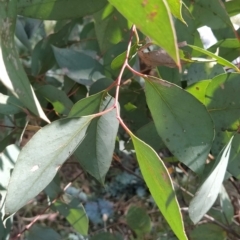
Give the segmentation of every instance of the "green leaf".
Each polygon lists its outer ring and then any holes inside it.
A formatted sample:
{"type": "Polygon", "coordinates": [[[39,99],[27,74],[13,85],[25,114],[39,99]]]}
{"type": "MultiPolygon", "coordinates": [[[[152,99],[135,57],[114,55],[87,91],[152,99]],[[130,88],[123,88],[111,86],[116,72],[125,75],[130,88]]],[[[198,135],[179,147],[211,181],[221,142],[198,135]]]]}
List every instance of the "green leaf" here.
{"type": "MultiPolygon", "coordinates": [[[[102,78],[98,80],[92,84],[89,91],[89,95],[92,95],[100,92],[105,90],[112,84],[113,84],[114,81],[112,79],[106,78],[102,78]]],[[[111,89],[108,93],[114,96],[115,94],[116,87],[115,87],[111,89]]]]}
{"type": "Polygon", "coordinates": [[[217,155],[221,150],[227,143],[233,134],[238,130],[239,125],[239,121],[240,113],[239,115],[240,104],[238,84],[239,84],[240,76],[238,73],[225,73],[227,74],[222,74],[213,78],[206,89],[205,102],[208,111],[213,119],[216,131],[216,135],[213,144],[212,149],[212,154],[217,155]]]}
{"type": "Polygon", "coordinates": [[[36,93],[40,94],[43,97],[50,102],[53,106],[55,111],[59,113],[67,115],[71,109],[73,105],[72,101],[70,100],[64,92],[51,85],[44,85],[36,90],[36,93]]]}
{"type": "Polygon", "coordinates": [[[25,30],[22,22],[20,18],[17,18],[16,27],[15,34],[18,39],[27,49],[31,51],[31,46],[30,42],[28,38],[28,36],[25,30]]]}
{"type": "MultiPolygon", "coordinates": [[[[165,146],[162,140],[157,132],[154,122],[153,121],[148,123],[136,131],[135,134],[136,136],[149,145],[157,152],[162,148],[165,146]]],[[[126,147],[128,149],[132,149],[132,142],[129,142],[126,147]]]]}
{"type": "Polygon", "coordinates": [[[213,124],[212,120],[205,107],[189,93],[177,86],[171,83],[152,77],[147,77],[145,84],[145,92],[148,106],[150,110],[158,133],[169,150],[182,162],[194,171],[200,173],[203,169],[210,150],[214,135],[213,124]]]}
{"type": "Polygon", "coordinates": [[[195,228],[194,229],[190,234],[191,240],[200,240],[204,239],[219,240],[226,240],[226,232],[220,227],[214,224],[208,223],[207,224],[199,225],[195,228]]]}
{"type": "Polygon", "coordinates": [[[205,104],[205,93],[208,86],[211,81],[212,80],[204,80],[197,82],[193,84],[188,87],[187,87],[186,91],[190,93],[197,99],[202,103],[205,104]]]}
{"type": "Polygon", "coordinates": [[[35,76],[39,74],[45,73],[45,72],[53,67],[56,62],[55,59],[52,47],[51,45],[53,45],[57,47],[62,47],[67,46],[69,36],[72,30],[76,24],[78,20],[74,20],[62,27],[59,31],[44,38],[37,43],[32,53],[32,61],[31,66],[32,74],[35,76]]]}
{"type": "Polygon", "coordinates": [[[20,0],[18,3],[18,7],[17,11],[18,15],[22,15],[26,17],[42,19],[47,20],[54,20],[71,19],[85,16],[93,13],[103,8],[106,4],[106,0],[80,0],[82,1],[76,0],[51,0],[53,1],[45,0],[34,0],[30,1],[26,0],[20,0]]]}
{"type": "Polygon", "coordinates": [[[42,109],[28,80],[18,56],[18,53],[15,47],[14,35],[16,22],[17,12],[17,1],[5,1],[0,3],[0,65],[1,69],[0,74],[0,78],[3,83],[12,93],[16,97],[31,111],[38,116],[47,122],[49,121],[42,109]]]}
{"type": "Polygon", "coordinates": [[[98,42],[102,53],[106,51],[114,45],[120,42],[129,37],[129,32],[128,34],[129,26],[128,22],[111,4],[107,4],[105,8],[94,14],[93,14],[95,25],[95,30],[98,42]]]}
{"type": "Polygon", "coordinates": [[[145,35],[149,36],[152,40],[166,51],[180,67],[180,62],[178,48],[176,42],[176,36],[172,20],[172,17],[166,0],[150,0],[146,1],[140,0],[131,1],[125,0],[109,0],[110,3],[117,8],[118,11],[130,21],[136,25],[145,35]]]}
{"type": "Polygon", "coordinates": [[[218,56],[217,55],[206,50],[196,46],[190,45],[188,43],[188,46],[195,50],[207,55],[208,56],[209,56],[215,59],[217,62],[218,63],[224,66],[228,66],[228,67],[232,68],[238,72],[240,72],[240,71],[237,66],[236,66],[230,62],[223,58],[218,56]]]}
{"type": "Polygon", "coordinates": [[[228,61],[232,61],[236,59],[239,55],[240,46],[240,42],[239,42],[238,38],[228,38],[219,41],[208,49],[208,50],[212,52],[216,52],[218,48],[218,55],[228,60],[228,61]]]}
{"type": "MultiPolygon", "coordinates": [[[[119,69],[123,64],[125,60],[126,56],[126,51],[125,51],[119,55],[115,58],[113,60],[111,64],[111,68],[114,70],[119,69]]],[[[137,46],[138,48],[137,44],[134,44],[130,49],[128,61],[130,61],[134,55],[135,55],[137,51],[137,46]]]]}
{"type": "MultiPolygon", "coordinates": [[[[116,117],[116,111],[114,108],[113,110],[93,120],[87,129],[86,136],[80,146],[75,151],[74,155],[78,160],[83,168],[85,170],[98,180],[100,183],[104,184],[105,176],[110,167],[115,146],[115,141],[117,134],[119,123],[116,117]]],[[[111,97],[107,96],[98,108],[98,113],[113,106],[115,100],[111,97]]]]}
{"type": "Polygon", "coordinates": [[[218,195],[220,191],[227,167],[228,162],[230,154],[232,141],[233,137],[232,137],[229,142],[227,146],[220,152],[217,158],[215,166],[213,170],[208,177],[201,186],[192,200],[189,207],[189,215],[191,219],[194,223],[195,224],[201,220],[201,219],[208,211],[212,206],[217,198],[218,195]]]}
{"type": "Polygon", "coordinates": [[[0,113],[3,114],[7,115],[11,114],[15,114],[23,111],[23,104],[16,98],[12,96],[2,95],[4,94],[0,93],[0,113]]]}
{"type": "Polygon", "coordinates": [[[229,16],[224,7],[224,4],[219,0],[197,0],[193,5],[191,1],[189,1],[189,7],[191,10],[191,14],[194,16],[195,20],[195,24],[198,28],[205,25],[213,29],[218,29],[227,27],[233,32],[234,32],[234,28],[233,27],[229,16]]]}
{"type": "Polygon", "coordinates": [[[132,134],[130,134],[131,138],[133,142],[141,172],[148,187],[150,191],[152,196],[160,210],[175,234],[181,240],[187,239],[184,229],[182,218],[180,210],[175,194],[172,182],[167,169],[162,161],[155,151],[148,145],[142,141],[132,134]]]}
{"type": "Polygon", "coordinates": [[[225,72],[222,66],[218,64],[206,63],[194,63],[190,65],[187,71],[187,74],[184,75],[184,78],[188,83],[189,84],[195,83],[201,81],[205,79],[210,79],[220,74],[225,73],[225,72]]]}
{"type": "Polygon", "coordinates": [[[149,233],[151,230],[151,220],[146,210],[140,207],[132,206],[131,206],[128,211],[126,217],[126,219],[127,223],[134,232],[140,237],[147,233],[149,233]]]}
{"type": "Polygon", "coordinates": [[[171,0],[167,0],[167,3],[169,7],[171,12],[174,16],[175,17],[177,18],[185,24],[186,24],[182,16],[182,1],[171,0]]]}
{"type": "Polygon", "coordinates": [[[224,3],[226,10],[230,17],[233,16],[234,16],[240,13],[240,8],[239,1],[237,0],[234,0],[225,2],[224,3]]]}
{"type": "Polygon", "coordinates": [[[99,112],[100,105],[104,98],[105,93],[104,91],[90,96],[81,100],[74,104],[68,116],[69,117],[80,117],[82,116],[94,114],[99,112]]]}
{"type": "Polygon", "coordinates": [[[49,184],[54,177],[58,170],[64,162],[75,150],[84,138],[88,126],[93,118],[93,115],[80,118],[70,118],[56,121],[51,124],[44,127],[36,133],[26,145],[22,149],[12,174],[7,193],[5,209],[7,214],[12,214],[18,210],[33,198],[49,184]],[[18,197],[18,201],[16,201],[16,194],[18,197]]]}
{"type": "Polygon", "coordinates": [[[29,229],[29,233],[27,237],[27,240],[40,240],[47,239],[56,240],[60,240],[61,238],[61,236],[55,231],[51,228],[45,227],[35,224],[29,229]]]}
{"type": "Polygon", "coordinates": [[[63,70],[66,75],[73,80],[81,84],[86,85],[90,85],[95,81],[103,77],[104,77],[104,69],[102,65],[96,60],[82,52],[78,52],[71,49],[63,49],[55,47],[53,47],[53,51],[57,62],[58,64],[63,70]]]}
{"type": "Polygon", "coordinates": [[[82,204],[79,203],[79,200],[75,199],[73,201],[68,204],[66,204],[60,201],[59,200],[54,203],[54,207],[59,213],[63,215],[74,229],[79,233],[85,236],[88,234],[88,218],[86,215],[86,213],[82,205],[82,204]]]}

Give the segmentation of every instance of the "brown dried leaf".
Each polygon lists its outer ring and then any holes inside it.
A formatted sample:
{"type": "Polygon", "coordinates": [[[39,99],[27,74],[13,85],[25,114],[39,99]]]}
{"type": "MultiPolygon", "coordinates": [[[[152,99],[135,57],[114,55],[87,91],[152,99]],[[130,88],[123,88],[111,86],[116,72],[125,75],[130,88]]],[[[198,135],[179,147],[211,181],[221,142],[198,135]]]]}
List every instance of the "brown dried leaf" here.
{"type": "MultiPolygon", "coordinates": [[[[147,43],[147,44],[140,48],[138,52],[138,55],[143,62],[148,66],[153,67],[162,66],[166,66],[172,68],[176,68],[178,67],[175,62],[168,54],[165,50],[161,49],[148,52],[146,52],[142,51],[151,45],[153,44],[151,43],[147,43]]],[[[186,41],[178,43],[178,47],[183,47],[187,45],[186,41]]],[[[181,59],[181,64],[185,64],[189,62],[182,60],[181,59]]]]}

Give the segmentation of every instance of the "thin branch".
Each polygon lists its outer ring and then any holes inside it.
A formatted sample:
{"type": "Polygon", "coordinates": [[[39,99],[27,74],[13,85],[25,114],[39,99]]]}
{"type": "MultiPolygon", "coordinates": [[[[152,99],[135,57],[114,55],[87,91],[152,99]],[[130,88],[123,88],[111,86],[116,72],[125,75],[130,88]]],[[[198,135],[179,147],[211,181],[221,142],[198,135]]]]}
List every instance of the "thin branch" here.
{"type": "Polygon", "coordinates": [[[46,213],[47,209],[48,211],[52,205],[61,197],[63,193],[64,192],[69,188],[78,177],[84,173],[82,172],[80,173],[74,178],[64,187],[63,192],[62,192],[54,199],[50,202],[50,203],[42,212],[42,213],[37,216],[33,219],[31,223],[26,226],[25,227],[15,238],[12,239],[15,240],[21,237],[21,236],[24,232],[29,230],[38,220],[40,220],[42,215],[46,213]]]}

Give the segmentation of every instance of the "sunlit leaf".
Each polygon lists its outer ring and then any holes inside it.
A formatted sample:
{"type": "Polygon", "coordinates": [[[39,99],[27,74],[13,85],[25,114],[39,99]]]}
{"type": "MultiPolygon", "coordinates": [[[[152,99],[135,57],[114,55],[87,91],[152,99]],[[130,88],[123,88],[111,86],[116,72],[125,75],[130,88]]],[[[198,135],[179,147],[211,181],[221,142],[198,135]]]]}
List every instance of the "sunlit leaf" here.
{"type": "Polygon", "coordinates": [[[197,82],[189,86],[186,90],[187,91],[190,93],[201,102],[204,104],[205,104],[205,94],[207,87],[211,81],[212,80],[203,80],[198,82],[197,82]]]}
{"type": "Polygon", "coordinates": [[[146,1],[140,0],[131,1],[125,0],[109,0],[110,3],[117,8],[118,11],[124,15],[127,19],[133,23],[146,35],[150,37],[153,41],[164,49],[173,59],[179,67],[180,63],[178,49],[176,42],[176,37],[171,14],[166,0],[150,0],[146,1]]]}
{"type": "Polygon", "coordinates": [[[133,142],[141,172],[153,198],[161,212],[174,232],[178,238],[182,240],[187,239],[187,237],[185,233],[181,214],[177,199],[176,198],[172,182],[167,169],[162,161],[155,151],[148,145],[142,141],[132,134],[130,134],[131,138],[133,142]]]}
{"type": "Polygon", "coordinates": [[[182,1],[180,0],[167,0],[167,2],[171,12],[173,15],[184,23],[186,24],[182,16],[182,1]]]}
{"type": "Polygon", "coordinates": [[[230,154],[233,137],[232,137],[229,142],[227,146],[220,152],[216,161],[216,163],[213,170],[208,177],[201,186],[192,200],[189,207],[189,214],[192,221],[196,224],[208,211],[212,206],[217,198],[218,195],[221,188],[222,182],[223,182],[227,166],[230,154]]]}
{"type": "Polygon", "coordinates": [[[218,63],[224,66],[226,66],[232,68],[238,72],[240,71],[237,66],[223,58],[218,56],[217,55],[206,50],[196,46],[190,45],[188,43],[188,46],[195,50],[207,55],[208,56],[209,56],[216,60],[217,62],[218,63]]]}
{"type": "Polygon", "coordinates": [[[86,215],[86,213],[82,205],[82,204],[79,203],[79,200],[75,199],[68,204],[66,204],[60,201],[59,200],[54,203],[54,208],[66,218],[69,223],[76,231],[85,236],[88,234],[88,218],[86,215]]]}

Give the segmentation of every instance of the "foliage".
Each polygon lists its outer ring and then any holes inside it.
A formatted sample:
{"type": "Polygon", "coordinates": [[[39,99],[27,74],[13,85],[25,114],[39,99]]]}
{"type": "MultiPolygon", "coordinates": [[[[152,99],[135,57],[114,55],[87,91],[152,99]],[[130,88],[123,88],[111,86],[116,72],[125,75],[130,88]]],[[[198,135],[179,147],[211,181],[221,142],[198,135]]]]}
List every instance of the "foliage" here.
{"type": "Polygon", "coordinates": [[[53,0],[21,0],[17,1],[1,0],[0,5],[0,114],[1,123],[0,148],[0,206],[1,212],[0,239],[85,239],[203,239],[202,234],[209,239],[240,239],[239,216],[233,215],[240,210],[236,203],[239,197],[240,163],[239,110],[240,106],[239,93],[239,65],[234,61],[239,55],[239,25],[232,25],[240,11],[237,0],[228,1],[214,0],[177,1],[171,0],[53,0]],[[216,39],[216,43],[207,49],[199,33],[201,26],[209,26],[216,39]],[[46,222],[36,222],[45,217],[46,222]],[[26,225],[25,219],[30,219],[30,224],[26,225]],[[15,221],[23,223],[16,226],[15,221]],[[56,223],[64,225],[63,229],[56,223]]]}

